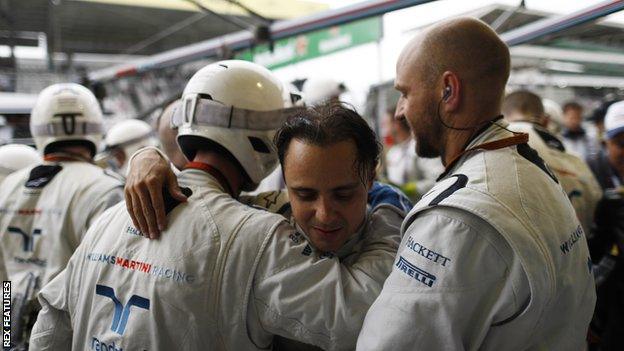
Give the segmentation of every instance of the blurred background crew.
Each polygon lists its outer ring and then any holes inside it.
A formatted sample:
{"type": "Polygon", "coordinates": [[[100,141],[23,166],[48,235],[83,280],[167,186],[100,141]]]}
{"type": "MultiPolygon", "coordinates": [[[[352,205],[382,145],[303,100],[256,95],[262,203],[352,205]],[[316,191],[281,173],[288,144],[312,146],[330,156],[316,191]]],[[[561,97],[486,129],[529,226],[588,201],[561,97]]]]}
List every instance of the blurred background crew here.
{"type": "Polygon", "coordinates": [[[20,144],[8,144],[6,145],[0,146],[0,184],[5,177],[14,172],[21,169],[41,162],[41,157],[35,149],[29,146],[20,144]]]}
{"type": "Polygon", "coordinates": [[[548,120],[547,127],[550,132],[554,135],[560,135],[563,128],[563,111],[560,105],[556,102],[550,99],[542,99],[542,103],[544,108],[544,115],[548,120]]]}
{"type": "Polygon", "coordinates": [[[604,192],[604,196],[598,205],[595,216],[595,234],[590,242],[591,256],[594,263],[594,273],[596,280],[598,298],[594,317],[591,327],[594,343],[591,349],[600,350],[619,350],[624,349],[624,343],[622,337],[624,333],[624,270],[622,262],[622,251],[624,247],[624,192],[622,187],[624,176],[624,101],[619,101],[609,106],[604,121],[604,136],[605,148],[588,160],[589,164],[604,192]]]}
{"type": "Polygon", "coordinates": [[[605,148],[596,156],[589,159],[590,166],[603,189],[621,189],[624,176],[624,101],[619,101],[611,105],[607,110],[604,123],[605,132],[604,135],[605,148]]]}
{"type": "Polygon", "coordinates": [[[5,117],[0,115],[0,143],[4,143],[11,139],[12,137],[13,132],[11,127],[9,126],[5,117]]]}
{"type": "Polygon", "coordinates": [[[117,123],[106,133],[105,140],[105,154],[107,154],[108,162],[112,169],[121,175],[125,176],[129,159],[135,152],[144,147],[149,146],[155,146],[159,145],[158,141],[155,136],[151,126],[146,122],[136,119],[129,119],[117,123]]]}
{"type": "Polygon", "coordinates": [[[529,134],[529,145],[537,151],[539,155],[546,163],[553,172],[572,203],[585,233],[589,233],[592,226],[595,208],[602,195],[600,186],[585,161],[574,155],[568,153],[561,141],[547,129],[549,121],[545,114],[541,98],[530,91],[522,90],[508,94],[505,98],[503,104],[503,111],[505,118],[510,122],[509,129],[515,131],[529,134]]]}
{"type": "Polygon", "coordinates": [[[584,160],[598,151],[597,142],[594,137],[589,134],[583,125],[583,108],[578,102],[569,102],[563,105],[563,128],[562,132],[563,142],[567,151],[578,156],[584,160]]]}
{"type": "Polygon", "coordinates": [[[416,155],[416,142],[413,137],[410,129],[405,119],[398,119],[394,117],[395,111],[395,106],[386,111],[386,119],[390,120],[389,124],[394,145],[388,150],[385,156],[386,175],[389,182],[399,187],[413,200],[417,200],[421,196],[432,188],[435,183],[438,176],[443,172],[444,168],[441,162],[440,158],[421,158],[416,155]]]}
{"type": "Polygon", "coordinates": [[[306,80],[302,88],[303,96],[307,105],[315,105],[323,103],[334,103],[340,101],[340,97],[347,89],[343,83],[331,78],[315,78],[313,77],[306,80]]]}
{"type": "Polygon", "coordinates": [[[175,167],[180,171],[188,161],[182,152],[176,141],[178,130],[171,127],[171,119],[175,110],[181,106],[180,100],[178,99],[166,106],[161,115],[157,118],[156,123],[157,134],[163,151],[175,167]]]}
{"type": "Polygon", "coordinates": [[[30,116],[30,129],[38,149],[44,156],[44,163],[17,171],[5,178],[0,189],[0,231],[3,235],[0,240],[9,277],[12,282],[11,306],[12,310],[12,343],[19,343],[26,339],[38,308],[34,299],[40,288],[62,271],[89,227],[102,212],[123,198],[122,188],[123,184],[92,163],[102,136],[102,111],[93,93],[83,86],[72,83],[50,85],[40,93],[30,116]]]}
{"type": "Polygon", "coordinates": [[[599,107],[594,110],[589,120],[595,125],[597,132],[597,140],[601,146],[600,149],[602,149],[604,142],[605,137],[604,135],[605,127],[604,122],[605,124],[605,119],[608,108],[617,101],[610,99],[601,103],[599,107]]]}

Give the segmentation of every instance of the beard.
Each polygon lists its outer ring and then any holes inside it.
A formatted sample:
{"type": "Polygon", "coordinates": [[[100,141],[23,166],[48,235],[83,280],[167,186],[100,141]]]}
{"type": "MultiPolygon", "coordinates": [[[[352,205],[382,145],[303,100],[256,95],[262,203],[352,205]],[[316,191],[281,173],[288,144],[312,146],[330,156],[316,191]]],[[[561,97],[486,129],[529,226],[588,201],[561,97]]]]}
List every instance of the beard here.
{"type": "Polygon", "coordinates": [[[438,113],[436,105],[428,105],[422,113],[418,127],[412,126],[412,130],[416,143],[416,152],[419,157],[428,158],[435,158],[441,156],[442,139],[442,127],[438,120],[437,113],[438,113]]]}

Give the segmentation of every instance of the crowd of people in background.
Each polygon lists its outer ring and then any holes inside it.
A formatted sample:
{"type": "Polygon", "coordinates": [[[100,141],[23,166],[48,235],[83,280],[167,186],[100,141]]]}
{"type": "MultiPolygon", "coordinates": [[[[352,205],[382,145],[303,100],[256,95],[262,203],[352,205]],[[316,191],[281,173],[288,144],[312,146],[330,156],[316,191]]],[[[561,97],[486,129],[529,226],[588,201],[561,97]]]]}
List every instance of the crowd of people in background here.
{"type": "Polygon", "coordinates": [[[76,83],[57,84],[42,90],[30,120],[37,151],[25,145],[0,145],[0,278],[13,281],[13,348],[121,350],[135,348],[143,342],[160,349],[189,349],[212,342],[217,349],[307,350],[314,349],[409,350],[416,344],[428,349],[514,349],[510,345],[564,349],[616,350],[624,348],[624,101],[607,101],[590,114],[578,101],[553,102],[524,88],[504,93],[509,71],[508,49],[490,28],[475,19],[457,19],[434,26],[409,43],[398,60],[396,87],[402,97],[380,117],[390,134],[380,139],[354,109],[338,102],[345,85],[336,81],[309,79],[302,92],[257,65],[233,60],[211,64],[192,77],[183,95],[167,104],[153,121],[125,120],[104,131],[102,112],[92,92],[76,83]],[[481,50],[466,58],[461,51],[476,42],[481,50]],[[120,337],[141,329],[133,341],[120,337]],[[430,83],[431,93],[414,90],[430,83]],[[143,291],[126,294],[121,287],[143,291]],[[159,335],[147,332],[173,328],[159,335]],[[171,301],[157,302],[158,293],[171,301]]]}

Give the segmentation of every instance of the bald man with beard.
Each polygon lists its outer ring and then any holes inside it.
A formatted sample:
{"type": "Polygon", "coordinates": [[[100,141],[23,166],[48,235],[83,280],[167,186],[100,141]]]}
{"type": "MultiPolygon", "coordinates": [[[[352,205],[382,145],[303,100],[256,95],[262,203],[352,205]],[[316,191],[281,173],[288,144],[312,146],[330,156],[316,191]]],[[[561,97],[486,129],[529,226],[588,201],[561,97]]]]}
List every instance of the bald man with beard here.
{"type": "Polygon", "coordinates": [[[528,135],[509,131],[501,113],[501,104],[510,68],[509,50],[493,30],[480,20],[459,18],[434,25],[423,31],[406,46],[398,60],[395,87],[401,94],[397,115],[407,120],[415,136],[417,154],[422,157],[441,157],[446,168],[433,189],[422,198],[405,219],[402,228],[403,239],[390,274],[379,297],[369,310],[358,340],[358,350],[527,350],[583,350],[588,325],[594,309],[595,292],[585,235],[572,206],[557,179],[527,142],[528,135]]]}

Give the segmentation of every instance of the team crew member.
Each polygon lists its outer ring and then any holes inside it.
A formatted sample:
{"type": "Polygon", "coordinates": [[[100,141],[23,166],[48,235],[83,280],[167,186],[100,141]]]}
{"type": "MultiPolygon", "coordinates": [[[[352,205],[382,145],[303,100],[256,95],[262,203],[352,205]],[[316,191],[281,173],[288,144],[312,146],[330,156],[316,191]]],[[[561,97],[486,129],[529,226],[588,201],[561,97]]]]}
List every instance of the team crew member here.
{"type": "Polygon", "coordinates": [[[303,99],[307,105],[317,105],[329,103],[336,103],[340,101],[340,96],[348,90],[343,83],[331,78],[315,77],[311,77],[306,80],[302,88],[303,99]]]}
{"type": "Polygon", "coordinates": [[[155,136],[150,125],[143,121],[135,119],[129,119],[117,123],[111,127],[104,138],[105,146],[104,156],[107,157],[112,169],[121,175],[125,176],[130,156],[143,147],[158,145],[158,141],[155,136]]]}
{"type": "Polygon", "coordinates": [[[193,160],[181,173],[180,182],[192,192],[187,202],[169,211],[170,226],[158,241],[142,238],[122,204],[103,215],[92,228],[64,272],[41,292],[40,298],[43,308],[33,332],[32,349],[77,349],[95,347],[134,349],[204,349],[208,346],[216,349],[249,350],[270,348],[274,334],[330,349],[352,349],[366,311],[381,288],[380,276],[388,273],[398,242],[398,232],[372,231],[363,239],[359,255],[350,262],[341,262],[335,257],[313,254],[307,241],[283,217],[239,203],[236,198],[242,189],[253,189],[277,164],[277,153],[270,140],[276,129],[284,122],[280,83],[267,69],[251,63],[240,61],[223,61],[209,65],[196,73],[185,89],[182,106],[173,120],[179,127],[178,140],[188,159],[193,160]]]}
{"type": "MultiPolygon", "coordinates": [[[[286,217],[310,243],[309,254],[334,256],[343,262],[351,262],[357,258],[368,232],[375,231],[398,234],[403,215],[412,207],[407,198],[389,186],[376,183],[367,194],[366,190],[374,176],[378,161],[380,150],[373,131],[357,113],[339,105],[320,105],[314,108],[300,111],[281,128],[276,139],[276,145],[286,180],[288,191],[265,192],[254,196],[243,196],[241,202],[269,209],[286,217]],[[353,159],[361,160],[363,168],[360,172],[353,172],[353,159]],[[360,173],[364,175],[363,181],[360,173]]],[[[131,170],[131,179],[152,177],[163,179],[168,176],[154,172],[153,163],[149,156],[150,151],[145,151],[134,158],[131,170]]],[[[302,350],[305,346],[283,338],[277,338],[273,346],[280,350],[302,350]]],[[[376,277],[381,284],[388,274],[381,274],[376,277]]],[[[163,164],[158,168],[169,170],[164,160],[159,160],[163,164]]],[[[137,216],[147,209],[139,208],[137,216]]],[[[371,268],[371,276],[378,270],[371,268]]]]}
{"type": "Polygon", "coordinates": [[[17,311],[34,297],[39,288],[63,270],[73,252],[77,248],[88,228],[105,209],[122,200],[122,184],[116,179],[107,175],[102,169],[92,164],[97,145],[102,137],[102,112],[94,95],[86,88],[77,84],[54,84],[40,93],[31,114],[30,129],[38,149],[44,156],[44,163],[18,171],[5,178],[0,190],[0,232],[4,234],[0,240],[9,277],[12,282],[12,311],[17,311]]]}
{"type": "Polygon", "coordinates": [[[601,152],[590,159],[589,164],[604,191],[604,195],[597,207],[596,214],[596,226],[595,235],[590,242],[590,247],[594,264],[598,298],[592,329],[598,349],[611,350],[618,350],[624,347],[622,336],[624,331],[624,264],[624,190],[622,186],[624,179],[624,101],[611,103],[605,112],[604,123],[605,130],[604,137],[605,148],[601,152]]]}
{"type": "Polygon", "coordinates": [[[563,121],[564,127],[562,131],[563,142],[567,150],[585,160],[591,157],[597,153],[599,149],[599,142],[591,135],[587,131],[583,126],[583,108],[578,102],[569,102],[563,105],[563,121]]]}
{"type": "Polygon", "coordinates": [[[492,29],[476,19],[461,18],[437,24],[421,32],[403,51],[398,61],[395,87],[402,93],[398,110],[407,120],[415,135],[418,155],[429,157],[441,156],[447,169],[432,190],[417,203],[403,224],[404,235],[393,269],[380,295],[369,311],[358,341],[358,350],[406,350],[421,349],[516,350],[533,349],[562,350],[583,349],[588,326],[594,308],[595,291],[585,234],[565,193],[534,150],[527,145],[527,135],[506,131],[506,122],[499,119],[504,88],[509,74],[510,59],[508,49],[492,29]]]}
{"type": "Polygon", "coordinates": [[[21,169],[41,162],[41,157],[35,149],[26,145],[18,144],[9,144],[0,146],[0,184],[5,177],[14,172],[21,169]]]}
{"type": "MultiPolygon", "coordinates": [[[[0,146],[0,184],[2,180],[10,174],[21,169],[41,162],[41,157],[35,149],[26,145],[18,144],[9,144],[0,146]]],[[[9,280],[4,261],[4,255],[0,245],[0,281],[9,280]]]]}
{"type": "Polygon", "coordinates": [[[528,133],[529,137],[529,145],[538,152],[539,156],[543,159],[556,176],[572,204],[585,232],[590,233],[594,218],[594,213],[597,205],[602,196],[601,188],[588,165],[578,157],[567,152],[562,142],[546,129],[549,121],[545,116],[542,101],[538,96],[528,91],[516,91],[505,97],[502,109],[506,120],[510,121],[509,129],[518,132],[528,133]]]}

